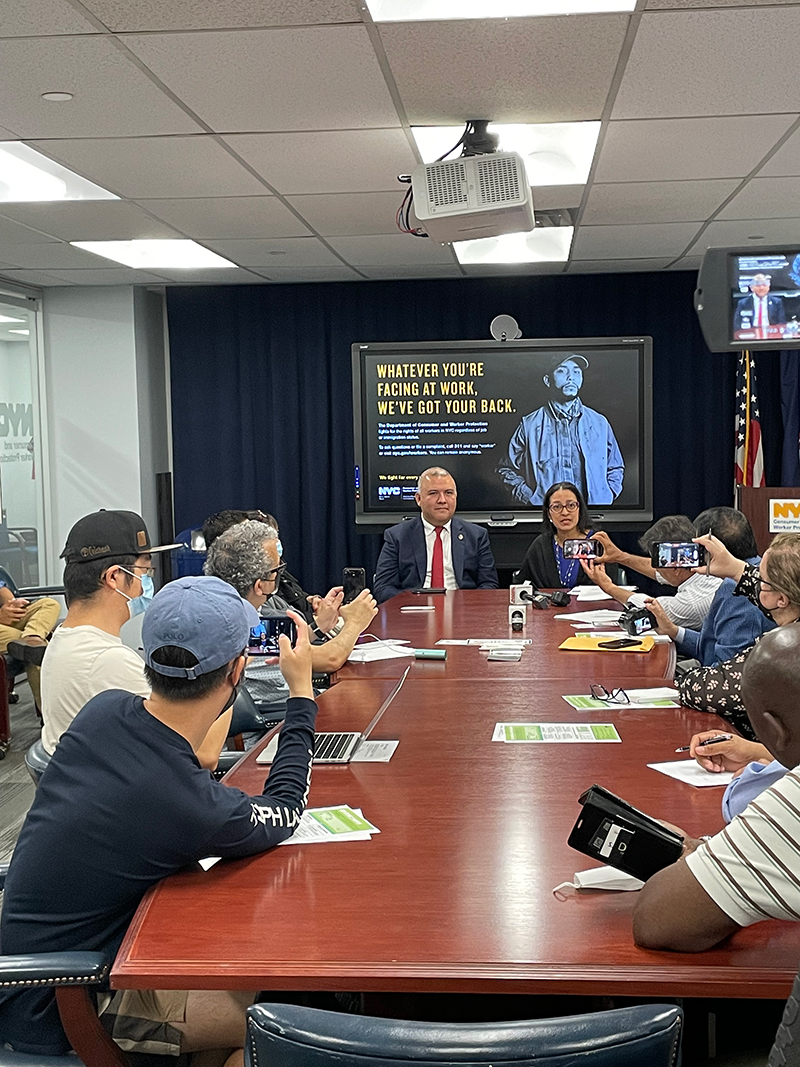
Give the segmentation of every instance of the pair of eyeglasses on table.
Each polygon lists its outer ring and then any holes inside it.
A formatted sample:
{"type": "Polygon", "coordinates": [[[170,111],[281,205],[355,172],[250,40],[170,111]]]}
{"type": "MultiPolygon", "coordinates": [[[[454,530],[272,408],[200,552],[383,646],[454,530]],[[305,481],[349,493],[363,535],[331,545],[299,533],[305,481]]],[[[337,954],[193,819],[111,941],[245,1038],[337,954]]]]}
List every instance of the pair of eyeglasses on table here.
{"type": "Polygon", "coordinates": [[[611,703],[626,705],[632,703],[629,697],[623,688],[607,689],[604,685],[598,683],[590,686],[590,690],[591,696],[595,699],[611,703]]]}

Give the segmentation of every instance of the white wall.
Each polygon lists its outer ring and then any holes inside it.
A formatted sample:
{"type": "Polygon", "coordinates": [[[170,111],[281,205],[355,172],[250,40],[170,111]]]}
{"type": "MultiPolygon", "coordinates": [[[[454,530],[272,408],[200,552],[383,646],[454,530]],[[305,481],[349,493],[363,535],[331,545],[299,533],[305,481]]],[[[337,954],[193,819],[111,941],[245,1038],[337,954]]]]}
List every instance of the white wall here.
{"type": "Polygon", "coordinates": [[[33,474],[41,475],[41,463],[36,467],[31,446],[33,438],[33,418],[29,344],[25,341],[0,341],[0,480],[3,506],[7,513],[6,520],[10,527],[38,527],[37,502],[37,485],[33,474]],[[13,409],[14,418],[7,418],[7,407],[13,409]]]}
{"type": "Polygon", "coordinates": [[[64,566],[58,559],[68,532],[78,518],[101,508],[134,510],[143,515],[153,538],[157,532],[155,505],[155,462],[161,463],[168,448],[161,438],[166,432],[165,380],[163,338],[161,296],[127,287],[47,288],[43,296],[43,324],[45,347],[44,387],[47,403],[50,494],[45,503],[48,525],[47,580],[59,581],[64,566]]]}

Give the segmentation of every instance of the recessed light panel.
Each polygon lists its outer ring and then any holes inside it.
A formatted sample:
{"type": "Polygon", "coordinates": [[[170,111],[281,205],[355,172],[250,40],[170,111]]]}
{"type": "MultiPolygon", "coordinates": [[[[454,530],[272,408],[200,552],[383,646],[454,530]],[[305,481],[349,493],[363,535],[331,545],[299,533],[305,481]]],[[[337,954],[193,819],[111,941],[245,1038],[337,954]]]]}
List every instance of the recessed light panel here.
{"type": "Polygon", "coordinates": [[[191,240],[185,239],[164,240],[150,239],[123,241],[74,241],[69,243],[76,247],[136,269],[179,269],[236,268],[237,265],[191,240]]]}
{"type": "Polygon", "coordinates": [[[0,314],[0,323],[23,323],[27,320],[23,318],[16,318],[0,314]]]}
{"type": "Polygon", "coordinates": [[[35,202],[118,199],[116,195],[85,179],[19,141],[0,142],[0,202],[35,202]]]}
{"type": "Polygon", "coordinates": [[[16,334],[20,335],[29,336],[31,330],[27,329],[9,329],[8,333],[12,334],[16,334]]]}
{"type": "MultiPolygon", "coordinates": [[[[600,122],[577,122],[573,123],[529,124],[489,124],[488,131],[499,136],[498,151],[520,153],[525,163],[527,176],[531,186],[581,185],[587,182],[600,130],[600,122]]],[[[412,131],[424,163],[431,163],[453,148],[463,128],[447,126],[443,127],[412,127],[412,131]]]]}
{"type": "Polygon", "coordinates": [[[634,11],[636,0],[496,0],[492,3],[482,0],[367,0],[367,6],[374,21],[381,22],[501,18],[569,15],[570,14],[634,11]]]}
{"type": "Polygon", "coordinates": [[[567,262],[573,235],[573,227],[542,227],[528,233],[508,234],[490,238],[454,243],[453,247],[459,262],[465,265],[498,264],[517,264],[543,262],[567,262]]]}

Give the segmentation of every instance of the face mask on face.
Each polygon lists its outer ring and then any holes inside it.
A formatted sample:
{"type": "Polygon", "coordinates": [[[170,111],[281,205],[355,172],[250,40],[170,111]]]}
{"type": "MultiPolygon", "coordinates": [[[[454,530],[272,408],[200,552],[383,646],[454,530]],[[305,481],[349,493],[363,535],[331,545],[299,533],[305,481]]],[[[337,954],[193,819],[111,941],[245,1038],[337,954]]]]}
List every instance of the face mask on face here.
{"type": "Polygon", "coordinates": [[[244,675],[243,671],[238,682],[234,685],[231,693],[223,708],[221,710],[217,718],[221,717],[226,712],[232,707],[235,702],[242,684],[244,675]]]}
{"type": "Polygon", "coordinates": [[[152,577],[148,575],[139,576],[130,571],[125,568],[120,568],[127,573],[140,579],[142,587],[142,593],[137,598],[131,598],[121,590],[115,590],[127,599],[128,603],[129,615],[131,618],[144,613],[147,609],[154,596],[154,585],[152,577]]]}

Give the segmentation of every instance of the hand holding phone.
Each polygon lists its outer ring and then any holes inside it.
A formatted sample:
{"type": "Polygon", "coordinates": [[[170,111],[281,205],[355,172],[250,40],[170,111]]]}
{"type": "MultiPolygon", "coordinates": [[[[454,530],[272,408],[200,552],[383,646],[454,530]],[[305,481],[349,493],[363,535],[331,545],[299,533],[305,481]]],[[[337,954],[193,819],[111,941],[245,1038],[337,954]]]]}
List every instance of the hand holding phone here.
{"type": "Polygon", "coordinates": [[[270,616],[261,620],[257,626],[251,629],[247,651],[249,656],[278,656],[281,647],[280,636],[286,637],[290,645],[294,645],[297,639],[296,613],[291,612],[284,615],[270,616]]]}
{"type": "Polygon", "coordinates": [[[343,581],[342,583],[344,596],[343,601],[345,605],[354,600],[366,587],[366,576],[364,568],[344,568],[343,573],[343,581]]]}
{"type": "Polygon", "coordinates": [[[591,560],[601,558],[604,554],[605,550],[603,544],[592,538],[583,538],[581,539],[568,539],[564,541],[562,548],[563,555],[565,559],[584,559],[591,560]]]}
{"type": "Polygon", "coordinates": [[[312,680],[312,652],[309,637],[309,627],[298,613],[288,611],[288,620],[294,628],[294,644],[285,632],[277,637],[280,656],[280,669],[289,688],[289,697],[302,697],[314,699],[312,680]]]}
{"type": "Polygon", "coordinates": [[[698,542],[693,541],[689,542],[656,542],[651,548],[651,565],[656,569],[695,569],[705,565],[706,561],[704,547],[698,542]]]}

